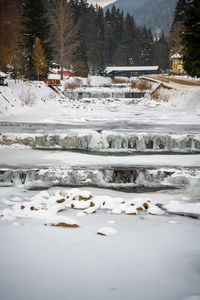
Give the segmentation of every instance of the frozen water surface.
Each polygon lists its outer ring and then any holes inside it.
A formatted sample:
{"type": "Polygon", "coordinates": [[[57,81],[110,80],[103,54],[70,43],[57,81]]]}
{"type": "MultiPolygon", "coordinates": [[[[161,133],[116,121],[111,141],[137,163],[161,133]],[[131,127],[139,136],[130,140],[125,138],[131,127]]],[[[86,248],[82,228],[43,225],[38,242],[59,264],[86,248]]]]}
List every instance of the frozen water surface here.
{"type": "Polygon", "coordinates": [[[137,155],[139,154],[131,155],[124,155],[120,156],[115,153],[112,154],[112,156],[104,155],[93,153],[65,151],[53,151],[25,149],[0,149],[0,166],[6,166],[10,168],[15,167],[38,167],[50,167],[55,166],[63,168],[66,167],[75,167],[77,166],[88,167],[103,166],[101,167],[118,166],[122,166],[127,167],[136,166],[151,167],[155,166],[160,167],[164,166],[171,167],[195,167],[200,168],[200,154],[192,154],[188,155],[184,154],[181,155],[175,154],[168,155],[164,154],[157,154],[137,155]]]}
{"type": "MultiPolygon", "coordinates": [[[[99,211],[95,214],[82,217],[76,217],[77,210],[67,209],[67,215],[78,220],[81,228],[58,228],[46,227],[43,220],[23,219],[18,219],[18,227],[11,221],[1,221],[0,242],[0,254],[1,274],[0,278],[1,296],[3,300],[12,299],[61,299],[116,299],[139,299],[143,300],[150,299],[182,300],[194,295],[200,295],[200,264],[199,220],[174,215],[158,216],[143,214],[136,216],[118,215],[108,214],[104,211],[99,211]],[[107,237],[96,235],[97,230],[102,227],[107,227],[110,220],[115,221],[111,226],[120,233],[115,236],[107,237]]],[[[26,192],[18,188],[7,188],[3,196],[12,199],[13,196],[33,196],[36,192],[26,192]]],[[[91,189],[92,192],[101,195],[109,195],[113,197],[131,197],[124,193],[91,189]]]]}
{"type": "MultiPolygon", "coordinates": [[[[200,300],[200,242],[199,238],[200,200],[200,110],[199,99],[200,89],[176,90],[166,90],[170,97],[168,102],[157,102],[149,99],[148,92],[143,99],[120,99],[122,93],[130,92],[130,85],[125,88],[115,87],[102,87],[98,78],[91,79],[98,86],[90,89],[96,98],[84,99],[89,93],[89,88],[80,90],[81,96],[79,100],[65,99],[61,91],[59,96],[42,83],[19,83],[9,80],[8,87],[0,87],[2,95],[8,98],[10,106],[1,100],[0,147],[0,300],[67,300],[103,300],[158,300],[200,300]],[[77,228],[57,227],[47,226],[49,218],[75,223],[81,226],[77,228]],[[35,102],[32,107],[21,107],[20,100],[26,96],[27,90],[35,102]],[[104,236],[96,234],[100,228],[118,235],[104,236]],[[42,193],[36,190],[52,187],[42,193]],[[69,191],[72,186],[81,189],[69,191]]],[[[100,78],[102,85],[106,85],[108,80],[100,78]]]]}

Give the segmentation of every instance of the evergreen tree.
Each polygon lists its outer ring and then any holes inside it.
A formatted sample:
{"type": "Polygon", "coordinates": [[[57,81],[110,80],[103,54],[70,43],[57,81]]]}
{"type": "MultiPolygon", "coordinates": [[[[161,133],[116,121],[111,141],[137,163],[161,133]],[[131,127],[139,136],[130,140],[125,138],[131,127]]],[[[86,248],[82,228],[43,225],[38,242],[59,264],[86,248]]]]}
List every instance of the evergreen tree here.
{"type": "Polygon", "coordinates": [[[103,57],[101,57],[100,61],[99,70],[98,68],[98,73],[97,74],[104,77],[106,76],[106,66],[104,62],[103,57]]]}
{"type": "MultiPolygon", "coordinates": [[[[118,65],[152,65],[155,60],[155,56],[152,55],[156,52],[159,63],[164,68],[166,65],[167,48],[165,38],[161,38],[155,47],[151,31],[144,28],[140,28],[136,27],[133,17],[129,14],[124,15],[122,11],[113,6],[112,10],[107,10],[104,16],[102,8],[88,4],[86,0],[66,0],[71,14],[73,18],[73,26],[75,33],[72,38],[67,44],[71,46],[71,50],[68,55],[67,49],[68,47],[66,44],[65,48],[66,56],[69,62],[73,67],[75,73],[80,76],[87,76],[88,68],[92,74],[100,74],[105,75],[105,65],[109,65],[113,64],[118,65]],[[162,59],[160,53],[162,52],[163,56],[162,59]]],[[[55,42],[55,53],[59,51],[60,47],[57,46],[60,44],[55,42]]],[[[62,0],[49,0],[57,3],[62,0]]]]}
{"type": "Polygon", "coordinates": [[[98,49],[95,43],[91,48],[89,54],[89,61],[90,73],[94,75],[97,75],[98,70],[100,63],[100,57],[98,49]]]}
{"type": "Polygon", "coordinates": [[[82,27],[81,25],[82,30],[82,34],[84,38],[86,50],[87,52],[88,63],[90,70],[92,74],[96,74],[98,68],[99,62],[99,52],[97,40],[97,32],[96,17],[96,13],[94,8],[91,4],[83,15],[82,13],[79,22],[81,21],[82,27]]]}
{"type": "Polygon", "coordinates": [[[49,66],[52,58],[52,50],[49,41],[49,35],[50,27],[47,19],[45,15],[45,10],[41,0],[23,0],[21,22],[23,26],[22,34],[24,38],[22,46],[25,50],[25,54],[26,58],[30,61],[30,75],[35,77],[35,72],[33,67],[33,63],[31,58],[33,49],[33,45],[36,37],[40,39],[47,61],[47,65],[49,66]]]}
{"type": "Polygon", "coordinates": [[[123,44],[124,55],[126,55],[126,65],[127,63],[131,65],[135,63],[136,62],[137,44],[136,31],[136,27],[135,22],[132,16],[128,13],[127,13],[124,21],[123,40],[122,42],[123,44]]]}
{"type": "Polygon", "coordinates": [[[176,5],[174,17],[172,27],[174,23],[175,24],[177,21],[183,23],[185,18],[185,14],[184,12],[188,2],[188,0],[178,0],[177,4],[176,5]]]}
{"type": "Polygon", "coordinates": [[[174,18],[168,38],[168,42],[169,48],[170,49],[172,53],[180,52],[181,50],[181,35],[184,29],[184,27],[183,23],[185,18],[185,14],[184,12],[186,8],[188,1],[189,0],[178,0],[175,10],[174,18]]]}
{"type": "Polygon", "coordinates": [[[96,21],[96,43],[98,51],[99,57],[98,70],[98,74],[99,72],[99,70],[104,68],[104,62],[105,44],[105,27],[103,10],[102,8],[97,6],[96,9],[95,19],[96,21]]]}
{"type": "Polygon", "coordinates": [[[111,14],[109,8],[106,12],[105,17],[105,30],[104,34],[105,38],[105,55],[104,53],[105,63],[108,64],[112,64],[112,59],[113,51],[112,53],[113,48],[112,41],[112,29],[111,14]]]}
{"type": "Polygon", "coordinates": [[[164,33],[162,33],[161,37],[157,39],[154,43],[153,48],[153,63],[154,65],[158,65],[160,69],[165,71],[169,66],[169,51],[167,41],[165,37],[164,33]]]}
{"type": "Polygon", "coordinates": [[[153,64],[152,59],[153,61],[153,39],[151,31],[146,29],[144,26],[139,32],[139,38],[137,42],[138,42],[137,53],[137,64],[141,66],[146,66],[151,65],[153,64]]]}
{"type": "Polygon", "coordinates": [[[114,64],[118,66],[122,66],[126,65],[127,61],[127,57],[125,52],[124,51],[122,44],[119,43],[117,46],[113,59],[114,64]]]}
{"type": "Polygon", "coordinates": [[[188,4],[185,11],[184,32],[182,36],[182,43],[183,47],[182,51],[183,55],[183,60],[184,68],[188,75],[195,77],[195,76],[200,77],[200,1],[198,0],[191,0],[188,4]]]}
{"type": "Polygon", "coordinates": [[[78,23],[76,33],[72,42],[75,45],[71,56],[71,63],[73,66],[73,70],[77,76],[86,77],[88,76],[88,57],[85,40],[82,33],[81,28],[81,23],[78,23]]]}
{"type": "Polygon", "coordinates": [[[45,75],[47,66],[46,59],[43,48],[42,47],[40,40],[37,36],[35,39],[35,41],[33,46],[32,59],[33,63],[36,75],[37,75],[39,81],[39,76],[41,75],[45,75]]]}

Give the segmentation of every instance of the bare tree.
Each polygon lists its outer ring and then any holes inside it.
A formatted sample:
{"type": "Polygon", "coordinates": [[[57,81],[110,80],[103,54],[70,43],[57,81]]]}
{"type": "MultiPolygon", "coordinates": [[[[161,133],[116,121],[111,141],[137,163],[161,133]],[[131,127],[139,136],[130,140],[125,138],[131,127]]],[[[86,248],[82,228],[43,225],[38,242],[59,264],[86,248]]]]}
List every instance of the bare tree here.
{"type": "Polygon", "coordinates": [[[15,0],[1,0],[0,19],[0,67],[4,67],[12,62],[12,59],[16,51],[16,46],[19,32],[18,15],[18,9],[15,0]]]}
{"type": "Polygon", "coordinates": [[[70,61],[69,57],[72,56],[73,50],[75,46],[73,39],[74,36],[76,31],[76,27],[74,24],[72,15],[70,13],[69,8],[67,2],[67,0],[52,0],[52,5],[50,17],[50,21],[52,26],[53,39],[54,49],[56,53],[56,56],[61,67],[61,78],[63,81],[63,71],[64,65],[70,61]]]}
{"type": "Polygon", "coordinates": [[[38,81],[40,75],[45,75],[47,67],[47,63],[45,55],[44,50],[42,47],[40,40],[37,36],[35,39],[35,41],[33,46],[32,59],[35,70],[36,75],[38,76],[38,81]]]}

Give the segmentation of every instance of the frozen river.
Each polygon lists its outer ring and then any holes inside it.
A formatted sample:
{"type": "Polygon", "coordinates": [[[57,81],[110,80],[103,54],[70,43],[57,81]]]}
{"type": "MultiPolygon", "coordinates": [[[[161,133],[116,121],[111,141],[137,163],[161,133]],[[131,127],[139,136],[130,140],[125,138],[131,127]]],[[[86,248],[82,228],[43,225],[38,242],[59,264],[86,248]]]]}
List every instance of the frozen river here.
{"type": "MultiPolygon", "coordinates": [[[[47,299],[97,299],[134,299],[148,300],[161,299],[166,300],[199,299],[200,291],[199,281],[200,277],[200,265],[199,220],[173,215],[158,216],[148,215],[144,213],[136,216],[109,214],[104,211],[100,211],[94,214],[83,217],[76,217],[77,211],[67,209],[66,214],[79,220],[81,228],[73,229],[44,227],[44,220],[24,219],[18,219],[14,221],[0,221],[1,226],[0,237],[0,257],[1,271],[0,282],[2,299],[38,300],[47,299]],[[119,235],[111,237],[97,236],[96,231],[103,226],[111,226],[118,230],[119,235]],[[189,298],[195,295],[199,297],[189,298]]],[[[6,199],[29,197],[35,195],[34,191],[26,191],[16,188],[5,188],[1,198],[6,199]]],[[[89,189],[95,194],[127,199],[137,196],[112,191],[89,189]]],[[[174,194],[148,194],[152,198],[179,199],[174,194]]],[[[148,196],[144,194],[140,198],[148,196]]],[[[0,202],[1,207],[5,206],[0,202]]]]}
{"type": "Polygon", "coordinates": [[[80,300],[84,299],[127,300],[200,300],[200,243],[199,236],[200,222],[200,112],[198,106],[198,89],[190,91],[183,92],[182,103],[176,99],[176,91],[171,102],[158,102],[146,99],[115,99],[110,97],[103,99],[83,99],[77,100],[62,98],[57,101],[50,98],[33,107],[20,109],[1,117],[0,128],[0,284],[0,300],[55,300],[80,300]],[[61,220],[71,220],[77,224],[76,228],[66,228],[46,226],[51,218],[61,220]],[[97,234],[102,227],[117,234],[112,236],[104,236],[97,234]]]}

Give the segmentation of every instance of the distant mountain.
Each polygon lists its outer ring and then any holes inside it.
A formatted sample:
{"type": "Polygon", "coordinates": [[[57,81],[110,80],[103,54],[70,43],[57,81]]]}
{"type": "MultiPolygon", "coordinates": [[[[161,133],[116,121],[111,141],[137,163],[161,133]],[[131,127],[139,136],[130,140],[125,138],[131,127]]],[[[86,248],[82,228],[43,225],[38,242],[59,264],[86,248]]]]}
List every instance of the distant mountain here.
{"type": "Polygon", "coordinates": [[[113,3],[105,7],[104,10],[111,9],[113,5],[126,13],[128,12],[133,15],[137,25],[141,26],[145,25],[146,27],[151,29],[154,35],[158,34],[162,32],[168,33],[170,29],[172,23],[177,0],[118,0],[113,3]]]}

